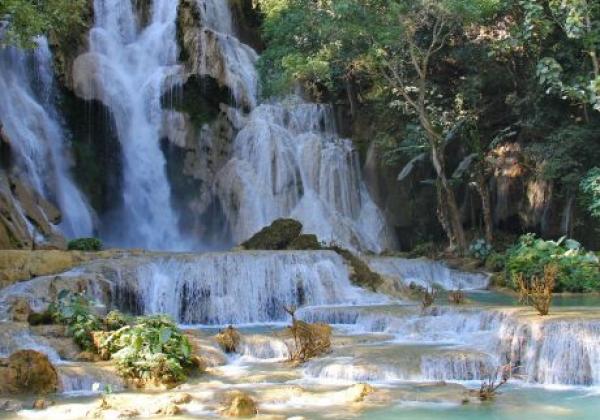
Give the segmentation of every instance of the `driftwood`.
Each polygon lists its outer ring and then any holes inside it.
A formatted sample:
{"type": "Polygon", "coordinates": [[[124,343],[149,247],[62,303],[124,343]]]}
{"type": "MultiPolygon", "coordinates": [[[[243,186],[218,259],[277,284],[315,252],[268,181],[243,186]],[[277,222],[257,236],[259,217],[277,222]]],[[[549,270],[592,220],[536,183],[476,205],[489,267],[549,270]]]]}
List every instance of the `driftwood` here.
{"type": "Polygon", "coordinates": [[[509,364],[501,367],[496,371],[495,375],[491,376],[487,380],[482,383],[478,392],[478,397],[483,401],[490,400],[494,398],[499,388],[507,383],[512,373],[512,366],[509,364]],[[499,380],[497,383],[498,376],[500,376],[499,380]]]}
{"type": "Polygon", "coordinates": [[[448,299],[449,302],[453,304],[458,305],[463,304],[465,301],[465,294],[462,290],[458,289],[460,290],[456,290],[449,292],[448,299]]]}
{"type": "Polygon", "coordinates": [[[435,288],[433,286],[431,289],[427,288],[425,288],[422,292],[421,298],[422,308],[424,310],[428,308],[433,305],[437,296],[437,292],[435,288]]]}
{"type": "Polygon", "coordinates": [[[296,307],[285,307],[286,312],[292,317],[292,325],[288,328],[288,332],[293,339],[293,345],[288,345],[290,355],[289,360],[296,363],[302,363],[312,358],[320,356],[330,350],[331,346],[331,334],[332,330],[329,325],[321,323],[310,324],[300,320],[296,319],[295,315],[296,307]]]}

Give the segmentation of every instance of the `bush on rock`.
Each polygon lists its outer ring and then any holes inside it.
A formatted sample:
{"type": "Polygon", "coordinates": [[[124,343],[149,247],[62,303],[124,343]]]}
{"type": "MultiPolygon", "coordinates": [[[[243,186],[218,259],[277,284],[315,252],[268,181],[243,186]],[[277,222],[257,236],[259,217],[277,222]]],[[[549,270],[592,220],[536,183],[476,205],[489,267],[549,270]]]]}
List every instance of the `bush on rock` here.
{"type": "Polygon", "coordinates": [[[68,250],[83,251],[101,251],[103,246],[101,241],[96,238],[79,238],[74,240],[69,241],[67,246],[68,250]]]}

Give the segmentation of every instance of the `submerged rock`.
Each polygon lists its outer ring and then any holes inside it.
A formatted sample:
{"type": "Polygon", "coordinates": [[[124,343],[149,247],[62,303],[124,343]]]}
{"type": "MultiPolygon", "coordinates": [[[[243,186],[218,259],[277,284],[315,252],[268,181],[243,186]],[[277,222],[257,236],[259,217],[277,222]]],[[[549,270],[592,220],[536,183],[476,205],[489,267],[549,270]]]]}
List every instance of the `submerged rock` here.
{"type": "Polygon", "coordinates": [[[294,240],[298,238],[302,230],[302,224],[294,219],[277,219],[269,226],[264,228],[248,240],[242,243],[242,247],[248,250],[285,250],[294,240]]]}
{"type": "Polygon", "coordinates": [[[0,394],[45,394],[55,392],[58,388],[58,376],[56,370],[45,354],[32,350],[22,350],[14,353],[5,361],[0,362],[0,394]]]}

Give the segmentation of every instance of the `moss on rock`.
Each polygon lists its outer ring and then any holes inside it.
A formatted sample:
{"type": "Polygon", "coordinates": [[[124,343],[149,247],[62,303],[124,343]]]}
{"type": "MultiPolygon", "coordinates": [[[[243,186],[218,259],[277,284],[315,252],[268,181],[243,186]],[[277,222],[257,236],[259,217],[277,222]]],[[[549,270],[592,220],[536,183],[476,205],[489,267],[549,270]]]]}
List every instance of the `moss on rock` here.
{"type": "Polygon", "coordinates": [[[370,289],[374,291],[383,283],[382,277],[377,273],[372,271],[369,266],[365,262],[348,250],[337,246],[332,246],[327,248],[341,255],[351,268],[350,279],[352,283],[358,286],[370,289]]]}
{"type": "Polygon", "coordinates": [[[251,250],[285,250],[294,240],[298,238],[302,230],[302,224],[294,219],[277,219],[269,226],[264,228],[247,241],[241,244],[244,249],[251,250]]]}
{"type": "Polygon", "coordinates": [[[313,234],[301,234],[290,243],[287,249],[292,250],[322,250],[323,246],[318,240],[317,236],[313,234]]]}

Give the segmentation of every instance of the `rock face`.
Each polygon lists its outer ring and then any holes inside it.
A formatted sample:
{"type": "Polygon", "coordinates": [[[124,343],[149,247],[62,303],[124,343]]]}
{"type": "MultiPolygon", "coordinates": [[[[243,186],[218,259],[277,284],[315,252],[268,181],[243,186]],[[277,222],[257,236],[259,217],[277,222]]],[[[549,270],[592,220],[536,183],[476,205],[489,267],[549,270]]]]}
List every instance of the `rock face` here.
{"type": "Polygon", "coordinates": [[[82,253],[76,252],[54,251],[28,251],[9,250],[5,251],[0,251],[0,287],[5,287],[17,281],[27,280],[34,277],[60,273],[70,269],[75,266],[87,260],[89,257],[82,253]]]}
{"type": "Polygon", "coordinates": [[[54,226],[61,221],[61,213],[54,205],[46,200],[39,194],[17,178],[8,177],[0,168],[0,249],[66,249],[66,242],[64,238],[54,226]],[[35,234],[40,235],[42,240],[35,238],[35,234]],[[36,231],[33,233],[28,224],[36,231]]]}
{"type": "Polygon", "coordinates": [[[0,394],[45,394],[55,392],[58,388],[58,376],[56,370],[49,360],[47,356],[34,350],[22,350],[12,354],[7,360],[0,362],[0,394]]]}

